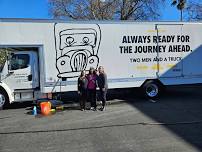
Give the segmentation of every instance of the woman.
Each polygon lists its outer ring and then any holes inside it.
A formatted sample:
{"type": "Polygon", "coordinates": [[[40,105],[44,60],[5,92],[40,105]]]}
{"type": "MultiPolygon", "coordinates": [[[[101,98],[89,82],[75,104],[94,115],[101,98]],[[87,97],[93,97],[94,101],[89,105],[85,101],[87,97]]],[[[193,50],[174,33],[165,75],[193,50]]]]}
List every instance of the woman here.
{"type": "Polygon", "coordinates": [[[91,104],[91,108],[90,109],[94,111],[96,111],[96,106],[97,108],[96,101],[96,83],[97,75],[96,75],[93,67],[91,67],[89,71],[89,74],[87,76],[88,83],[87,88],[88,92],[87,90],[88,94],[88,98],[91,104]]]}
{"type": "Polygon", "coordinates": [[[86,77],[85,71],[81,71],[81,73],[78,79],[78,91],[80,103],[81,111],[84,111],[86,109],[85,104],[86,106],[87,94],[87,87],[88,81],[86,77]]]}
{"type": "Polygon", "coordinates": [[[106,97],[108,86],[107,80],[107,76],[105,72],[104,71],[104,67],[102,66],[100,66],[98,70],[99,70],[99,74],[97,79],[98,81],[98,85],[100,92],[100,96],[102,103],[102,107],[100,109],[101,111],[106,110],[105,105],[106,107],[106,97]]]}

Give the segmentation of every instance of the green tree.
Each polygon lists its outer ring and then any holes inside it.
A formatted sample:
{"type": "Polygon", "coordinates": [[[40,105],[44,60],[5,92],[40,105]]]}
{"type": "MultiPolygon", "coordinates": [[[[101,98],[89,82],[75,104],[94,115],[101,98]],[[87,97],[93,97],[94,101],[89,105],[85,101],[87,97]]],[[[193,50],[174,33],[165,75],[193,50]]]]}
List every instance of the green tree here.
{"type": "Polygon", "coordinates": [[[170,5],[176,6],[179,11],[180,9],[180,15],[181,13],[180,19],[182,22],[183,18],[183,9],[185,9],[186,4],[186,0],[173,0],[172,4],[170,5]]]}
{"type": "Polygon", "coordinates": [[[6,53],[6,50],[4,49],[0,49],[0,73],[2,69],[6,60],[6,55],[7,57],[6,53]]]}

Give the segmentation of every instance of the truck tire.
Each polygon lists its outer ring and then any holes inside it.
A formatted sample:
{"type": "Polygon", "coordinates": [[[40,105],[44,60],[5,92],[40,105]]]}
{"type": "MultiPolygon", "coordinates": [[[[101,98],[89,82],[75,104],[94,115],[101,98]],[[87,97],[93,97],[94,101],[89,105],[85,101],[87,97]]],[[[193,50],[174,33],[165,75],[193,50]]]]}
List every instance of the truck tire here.
{"type": "Polygon", "coordinates": [[[8,107],[9,103],[9,99],[7,93],[4,91],[0,90],[0,109],[4,109],[8,107]]]}
{"type": "Polygon", "coordinates": [[[148,81],[143,85],[142,89],[145,97],[152,99],[157,98],[159,96],[161,89],[161,87],[159,83],[155,81],[151,80],[152,81],[148,81]]]}

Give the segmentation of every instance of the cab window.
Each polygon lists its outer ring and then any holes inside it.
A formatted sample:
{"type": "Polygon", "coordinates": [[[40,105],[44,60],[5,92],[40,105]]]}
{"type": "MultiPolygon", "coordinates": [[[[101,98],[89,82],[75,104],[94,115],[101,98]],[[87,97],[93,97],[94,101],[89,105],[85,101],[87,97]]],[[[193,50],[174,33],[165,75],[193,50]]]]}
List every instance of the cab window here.
{"type": "Polygon", "coordinates": [[[29,66],[29,62],[30,58],[28,54],[14,54],[14,56],[13,54],[11,58],[11,62],[10,66],[11,70],[15,70],[27,68],[29,66]]]}

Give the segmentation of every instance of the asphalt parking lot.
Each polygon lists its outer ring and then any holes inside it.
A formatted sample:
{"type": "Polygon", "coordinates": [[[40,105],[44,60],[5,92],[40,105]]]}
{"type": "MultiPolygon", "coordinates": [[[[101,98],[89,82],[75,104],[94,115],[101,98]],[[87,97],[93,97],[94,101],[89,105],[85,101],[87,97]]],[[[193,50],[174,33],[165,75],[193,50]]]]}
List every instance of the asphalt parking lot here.
{"type": "Polygon", "coordinates": [[[0,152],[40,152],[113,152],[118,152],[120,151],[127,152],[197,152],[202,151],[202,86],[196,86],[198,87],[169,88],[166,93],[157,100],[151,100],[143,98],[134,90],[125,91],[121,90],[117,90],[115,94],[110,94],[108,104],[106,111],[79,111],[75,103],[73,107],[67,102],[65,105],[66,109],[53,115],[45,117],[40,116],[35,117],[29,113],[31,109],[29,104],[13,106],[11,109],[0,111],[0,152]]]}

